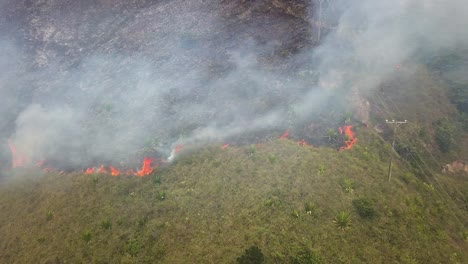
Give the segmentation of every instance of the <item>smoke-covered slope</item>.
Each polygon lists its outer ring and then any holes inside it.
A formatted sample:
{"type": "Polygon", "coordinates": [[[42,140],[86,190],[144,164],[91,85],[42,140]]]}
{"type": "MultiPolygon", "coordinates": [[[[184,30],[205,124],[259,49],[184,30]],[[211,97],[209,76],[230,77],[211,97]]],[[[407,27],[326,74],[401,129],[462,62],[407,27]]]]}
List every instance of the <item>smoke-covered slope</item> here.
{"type": "Polygon", "coordinates": [[[2,60],[2,69],[8,70],[2,85],[2,96],[8,103],[3,112],[2,132],[4,141],[9,136],[29,160],[56,160],[73,165],[83,165],[94,159],[118,161],[131,158],[132,154],[153,142],[152,147],[166,154],[177,141],[205,142],[264,128],[283,126],[284,120],[280,120],[287,106],[305,86],[305,81],[284,81],[283,70],[297,66],[287,62],[289,55],[310,43],[311,28],[307,20],[307,5],[295,2],[267,2],[263,3],[210,1],[100,1],[87,3],[80,1],[12,1],[4,4],[2,11],[5,16],[3,28],[10,33],[3,40],[1,46],[6,57],[2,60]],[[277,71],[271,71],[270,66],[278,67],[277,71]],[[65,160],[62,152],[69,152],[65,160]]]}
{"type": "MultiPolygon", "coordinates": [[[[433,60],[442,54],[463,50],[468,41],[458,25],[466,24],[465,5],[462,0],[445,3],[428,3],[418,0],[402,0],[395,3],[364,1],[357,3],[350,1],[102,1],[3,1],[0,21],[2,57],[0,63],[2,73],[1,86],[2,109],[1,131],[5,166],[8,161],[6,142],[10,138],[29,165],[44,160],[57,166],[76,168],[89,165],[95,161],[108,162],[130,161],[145,149],[167,157],[176,144],[198,145],[218,141],[246,142],[268,137],[270,132],[293,128],[297,137],[305,137],[314,143],[324,131],[307,131],[312,123],[336,127],[341,117],[326,118],[328,123],[320,122],[319,115],[325,112],[351,112],[355,121],[369,124],[370,98],[397,71],[411,72],[415,65],[433,60]]],[[[464,72],[459,66],[451,72],[464,72]]]]}
{"type": "Polygon", "coordinates": [[[106,0],[95,1],[5,0],[0,5],[0,263],[81,263],[228,263],[245,260],[249,254],[268,263],[467,263],[467,178],[463,171],[468,155],[468,80],[468,39],[463,27],[468,23],[468,5],[461,0],[442,2],[415,0],[381,1],[368,0],[358,1],[225,1],[217,0],[128,1],[106,0]],[[393,127],[384,120],[409,121],[399,127],[395,137],[395,152],[391,148],[393,127]],[[387,178],[389,156],[394,156],[392,180],[387,178]],[[121,171],[119,177],[111,177],[111,165],[121,171]],[[146,161],[159,161],[160,168],[146,161]]]}

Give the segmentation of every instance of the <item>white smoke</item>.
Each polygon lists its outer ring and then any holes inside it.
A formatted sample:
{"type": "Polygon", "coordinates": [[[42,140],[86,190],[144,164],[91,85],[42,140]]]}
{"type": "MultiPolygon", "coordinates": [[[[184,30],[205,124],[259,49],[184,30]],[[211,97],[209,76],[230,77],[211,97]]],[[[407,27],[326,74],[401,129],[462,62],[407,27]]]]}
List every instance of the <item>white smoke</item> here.
{"type": "MultiPolygon", "coordinates": [[[[176,144],[199,144],[207,142],[219,142],[242,134],[271,129],[287,128],[290,111],[294,111],[298,118],[305,120],[322,108],[331,97],[352,91],[362,94],[371,93],[395,71],[395,65],[408,63],[422,54],[435,54],[468,46],[468,37],[464,28],[468,23],[468,4],[461,0],[441,1],[406,0],[386,1],[362,0],[323,1],[322,20],[324,30],[319,47],[306,47],[298,54],[286,59],[274,67],[265,62],[270,54],[274,54],[280,43],[287,41],[298,32],[276,32],[273,25],[257,23],[258,33],[268,35],[269,41],[262,44],[245,34],[250,28],[234,33],[218,7],[217,1],[195,1],[188,3],[181,1],[151,5],[136,11],[130,23],[109,13],[103,12],[103,18],[96,17],[96,22],[85,23],[89,18],[75,13],[70,17],[64,16],[51,7],[43,10],[47,17],[25,14],[29,21],[24,30],[33,32],[41,44],[31,52],[10,41],[1,41],[0,76],[0,114],[5,117],[1,122],[3,138],[12,138],[19,149],[32,159],[63,159],[64,153],[75,164],[97,160],[120,161],[144,148],[156,149],[168,155],[176,144]],[[307,73],[302,80],[294,68],[307,73]],[[78,30],[72,27],[77,24],[82,25],[78,30]],[[95,43],[90,46],[82,41],[95,43]]],[[[310,10],[311,20],[317,20],[315,3],[310,10]]],[[[20,5],[10,1],[5,10],[20,5]]],[[[312,43],[317,36],[310,26],[312,43]]]]}

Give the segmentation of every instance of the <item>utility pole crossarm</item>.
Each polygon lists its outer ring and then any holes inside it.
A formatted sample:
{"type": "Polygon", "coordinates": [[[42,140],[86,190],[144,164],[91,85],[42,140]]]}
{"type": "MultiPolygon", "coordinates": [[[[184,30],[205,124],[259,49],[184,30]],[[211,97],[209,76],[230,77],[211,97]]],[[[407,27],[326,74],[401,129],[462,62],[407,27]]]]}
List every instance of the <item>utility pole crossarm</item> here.
{"type": "Polygon", "coordinates": [[[390,120],[392,121],[386,120],[385,120],[387,124],[396,124],[398,126],[402,124],[406,124],[407,122],[407,120],[402,121],[390,120]]]}
{"type": "Polygon", "coordinates": [[[407,122],[407,120],[402,121],[390,120],[392,121],[386,120],[385,120],[387,124],[389,124],[393,125],[393,134],[392,147],[392,151],[390,159],[389,167],[388,172],[388,180],[390,183],[392,172],[392,168],[393,160],[395,149],[395,141],[398,128],[400,125],[408,123],[407,122]]]}

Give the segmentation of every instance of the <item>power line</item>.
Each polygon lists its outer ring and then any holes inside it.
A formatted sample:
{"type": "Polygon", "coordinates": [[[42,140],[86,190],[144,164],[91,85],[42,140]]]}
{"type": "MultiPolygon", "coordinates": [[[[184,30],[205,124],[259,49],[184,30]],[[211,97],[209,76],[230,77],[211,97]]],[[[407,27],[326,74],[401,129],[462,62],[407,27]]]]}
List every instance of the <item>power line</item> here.
{"type": "Polygon", "coordinates": [[[392,149],[389,166],[388,171],[388,180],[390,183],[392,172],[393,159],[395,150],[395,144],[396,134],[400,125],[408,123],[407,122],[407,120],[402,121],[398,121],[392,120],[393,121],[386,120],[387,125],[388,124],[392,124],[393,126],[393,132],[392,149]]]}
{"type": "MultiPolygon", "coordinates": [[[[415,158],[412,151],[409,152],[409,156],[414,160],[416,166],[421,170],[422,174],[431,185],[434,185],[430,179],[426,174],[426,170],[421,167],[421,164],[425,166],[427,170],[427,172],[433,176],[433,178],[439,187],[443,192],[451,203],[456,208],[460,211],[462,211],[453,200],[447,191],[440,183],[434,175],[431,168],[427,164],[417,151],[416,148],[412,147],[409,139],[405,137],[404,139],[408,142],[408,145],[414,149],[414,154],[417,155],[418,159],[415,158]]],[[[381,110],[387,114],[389,113],[387,106],[382,98],[378,95],[375,96],[380,102],[382,106],[381,110]]],[[[452,215],[458,220],[461,226],[465,226],[464,222],[460,220],[460,218],[451,210],[452,215]]],[[[440,192],[436,188],[435,190],[438,196],[443,200],[445,200],[440,192]]],[[[460,194],[461,194],[456,186],[451,186],[460,194]]],[[[403,137],[403,135],[399,135],[398,137],[403,137]]],[[[463,217],[465,212],[462,212],[463,217]]],[[[397,108],[396,104],[393,105],[397,108]]],[[[399,109],[397,110],[401,113],[399,109]]]]}

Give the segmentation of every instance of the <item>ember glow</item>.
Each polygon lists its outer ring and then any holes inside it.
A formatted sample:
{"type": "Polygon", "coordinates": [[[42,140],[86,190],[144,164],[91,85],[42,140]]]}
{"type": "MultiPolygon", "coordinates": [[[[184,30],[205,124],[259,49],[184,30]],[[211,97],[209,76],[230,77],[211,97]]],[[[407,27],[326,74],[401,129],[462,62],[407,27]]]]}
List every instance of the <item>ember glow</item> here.
{"type": "Polygon", "coordinates": [[[357,137],[356,139],[352,130],[352,126],[350,125],[346,125],[342,127],[339,127],[339,130],[340,134],[345,135],[345,139],[344,143],[345,145],[339,148],[341,149],[338,150],[346,150],[351,149],[352,146],[356,143],[357,139],[357,137]]]}

